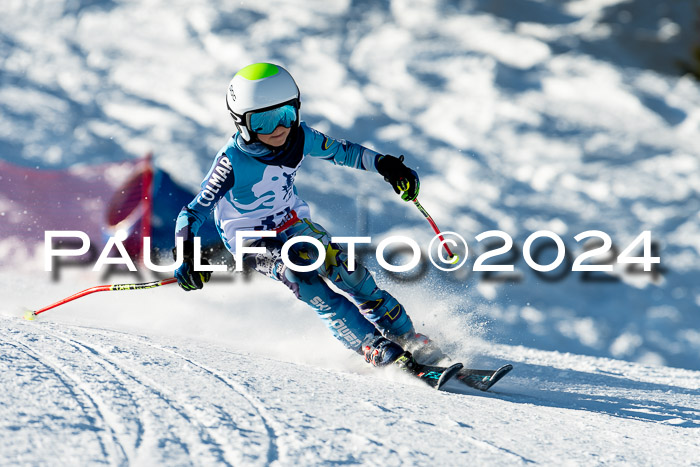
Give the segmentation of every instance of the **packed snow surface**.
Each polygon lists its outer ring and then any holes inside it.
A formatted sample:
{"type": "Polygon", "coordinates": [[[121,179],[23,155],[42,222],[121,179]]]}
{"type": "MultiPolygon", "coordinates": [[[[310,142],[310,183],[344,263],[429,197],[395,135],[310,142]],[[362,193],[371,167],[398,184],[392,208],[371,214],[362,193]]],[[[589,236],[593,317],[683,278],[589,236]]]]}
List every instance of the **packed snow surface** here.
{"type": "Polygon", "coordinates": [[[143,333],[48,322],[34,323],[3,317],[0,321],[4,399],[0,443],[3,459],[22,464],[49,462],[58,465],[112,464],[161,465],[271,465],[346,464],[419,465],[519,465],[533,463],[604,464],[608,463],[686,465],[700,462],[700,391],[697,371],[647,367],[632,363],[500,345],[491,348],[490,355],[514,361],[517,369],[488,393],[448,385],[449,392],[438,392],[401,374],[356,372],[280,361],[192,339],[156,337],[143,333]]]}
{"type": "MultiPolygon", "coordinates": [[[[209,294],[183,294],[175,285],[141,292],[103,292],[46,312],[29,322],[9,312],[0,313],[1,368],[3,392],[0,408],[0,451],[9,463],[24,465],[37,463],[135,465],[311,465],[327,463],[406,465],[518,465],[536,462],[552,465],[571,464],[699,465],[700,461],[700,372],[486,342],[461,315],[444,314],[439,321],[455,333],[450,353],[470,367],[489,368],[511,361],[516,368],[487,394],[450,382],[442,393],[398,371],[372,369],[337,343],[305,305],[287,302],[287,291],[280,283],[268,289],[265,296],[242,282],[208,285],[209,294]],[[228,308],[230,288],[238,298],[228,308]]],[[[60,284],[26,284],[7,276],[8,299],[31,306],[66,289],[60,284]],[[43,291],[31,296],[36,285],[43,291]]],[[[77,289],[88,285],[75,278],[77,289]]]]}
{"type": "MultiPolygon", "coordinates": [[[[694,78],[679,75],[678,63],[689,60],[695,12],[691,1],[621,0],[404,1],[208,1],[8,0],[0,2],[0,156],[5,162],[38,169],[65,169],[137,158],[153,150],[155,165],[195,191],[217,150],[235,130],[223,102],[226,85],[235,71],[252,62],[270,61],[284,65],[301,85],[303,120],[332,136],[362,143],[384,153],[402,154],[421,177],[420,200],[441,228],[463,234],[471,247],[466,268],[447,274],[432,268],[420,279],[401,282],[381,271],[370,254],[365,259],[381,283],[405,305],[418,328],[440,341],[450,354],[471,367],[492,367],[511,361],[516,368],[488,394],[453,387],[441,394],[392,371],[374,372],[334,340],[317,317],[277,282],[222,273],[201,292],[185,294],[174,286],[139,292],[109,292],[87,297],[47,312],[34,322],[22,321],[22,307],[36,309],[101,282],[137,282],[132,275],[103,276],[86,269],[66,268],[55,282],[44,269],[43,245],[28,246],[9,232],[25,226],[25,192],[0,199],[0,464],[278,465],[333,463],[453,465],[492,464],[587,464],[700,465],[700,153],[700,88],[694,78]],[[575,235],[595,229],[608,233],[618,254],[643,231],[650,231],[662,263],[654,274],[636,274],[617,264],[613,273],[572,273],[570,264],[540,275],[525,263],[522,251],[527,236],[543,229],[561,236],[572,261],[583,251],[575,235]],[[514,249],[498,258],[515,266],[512,273],[469,272],[477,256],[501,245],[476,242],[477,234],[498,229],[513,237],[514,249]]],[[[389,235],[409,235],[426,246],[433,233],[419,212],[397,198],[380,176],[307,160],[296,178],[300,196],[310,203],[314,219],[336,236],[368,235],[376,242],[389,235]]],[[[545,249],[538,259],[545,265],[554,251],[545,249]]]]}

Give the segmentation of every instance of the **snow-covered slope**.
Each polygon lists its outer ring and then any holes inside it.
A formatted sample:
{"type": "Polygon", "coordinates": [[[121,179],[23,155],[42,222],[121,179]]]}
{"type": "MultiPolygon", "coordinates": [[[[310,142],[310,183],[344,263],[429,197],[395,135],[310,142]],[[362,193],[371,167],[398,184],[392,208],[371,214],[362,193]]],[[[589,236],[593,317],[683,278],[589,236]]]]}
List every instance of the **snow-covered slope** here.
{"type": "MultiPolygon", "coordinates": [[[[484,342],[475,326],[460,315],[441,314],[440,323],[453,331],[451,353],[471,367],[489,368],[509,360],[516,368],[488,394],[450,383],[442,394],[402,374],[372,370],[355,355],[343,349],[303,305],[289,305],[284,286],[268,288],[265,298],[241,283],[210,285],[208,295],[183,294],[174,286],[143,292],[111,292],[90,296],[44,314],[31,323],[8,311],[0,313],[0,370],[3,392],[0,407],[0,451],[10,464],[54,463],[158,465],[315,465],[323,462],[372,464],[382,460],[388,465],[546,464],[693,465],[700,463],[700,372],[484,342]],[[230,288],[236,297],[236,305],[230,305],[230,288]]],[[[61,284],[29,284],[4,275],[8,301],[29,306],[66,292],[61,284]],[[36,285],[44,291],[31,298],[36,285]]]]}
{"type": "MultiPolygon", "coordinates": [[[[43,269],[42,247],[19,265],[2,226],[23,220],[10,200],[0,200],[0,464],[191,464],[294,464],[376,462],[425,464],[526,463],[699,464],[700,305],[700,87],[692,78],[676,76],[677,62],[688,60],[695,15],[691,1],[621,0],[397,1],[207,1],[11,0],[0,2],[0,158],[13,164],[49,169],[137,158],[153,150],[156,166],[195,189],[215,152],[234,130],[222,98],[231,74],[251,62],[268,60],[285,65],[301,84],[304,120],[321,131],[405,157],[421,176],[421,201],[442,228],[465,235],[472,251],[466,271],[444,274],[432,269],[420,280],[399,283],[380,271],[377,279],[404,303],[417,324],[468,366],[491,366],[510,360],[517,368],[493,393],[437,393],[399,375],[374,373],[333,340],[321,322],[282,286],[261,278],[222,274],[202,292],[185,294],[173,286],[147,291],[98,294],[51,311],[32,323],[20,320],[22,306],[35,309],[102,281],[98,274],[72,267],[55,283],[43,269]],[[621,250],[644,229],[658,242],[663,271],[654,277],[626,274],[618,267],[613,277],[557,271],[542,278],[515,255],[515,281],[492,281],[468,270],[484,248],[473,237],[492,228],[508,232],[520,249],[530,233],[545,229],[559,233],[573,257],[582,251],[573,236],[587,230],[602,229],[621,250]]],[[[379,177],[308,160],[296,181],[301,195],[311,204],[314,218],[336,235],[409,235],[424,243],[432,231],[414,207],[401,202],[379,177]]],[[[133,282],[133,276],[111,276],[110,282],[133,282]]]]}
{"type": "Polygon", "coordinates": [[[685,370],[652,368],[630,363],[500,345],[491,350],[494,356],[516,361],[516,370],[490,394],[449,386],[450,393],[437,392],[400,374],[355,372],[279,361],[191,339],[155,337],[146,333],[125,333],[103,328],[50,323],[28,323],[16,318],[1,317],[0,338],[4,404],[0,405],[0,448],[4,459],[16,465],[48,462],[55,465],[119,464],[148,465],[271,465],[350,464],[417,465],[517,465],[533,463],[570,464],[696,465],[700,460],[700,401],[699,372],[685,370]]]}

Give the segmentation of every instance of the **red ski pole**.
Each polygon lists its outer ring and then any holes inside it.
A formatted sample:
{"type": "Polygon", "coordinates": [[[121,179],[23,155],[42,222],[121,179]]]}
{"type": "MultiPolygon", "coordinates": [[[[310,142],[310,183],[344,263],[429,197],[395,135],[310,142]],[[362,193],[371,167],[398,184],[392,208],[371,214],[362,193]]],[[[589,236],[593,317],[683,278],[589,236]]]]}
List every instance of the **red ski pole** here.
{"type": "Polygon", "coordinates": [[[418,209],[425,217],[428,221],[437,235],[449,256],[449,259],[452,260],[452,264],[456,264],[459,260],[459,256],[452,253],[440,231],[436,224],[430,215],[425,209],[418,201],[416,197],[413,201],[414,204],[418,209]]]}
{"type": "Polygon", "coordinates": [[[29,320],[34,320],[35,317],[41,313],[69,302],[93,293],[108,291],[113,291],[134,290],[147,289],[169,284],[176,283],[177,279],[173,278],[169,278],[164,280],[150,282],[146,283],[130,284],[123,284],[101,285],[86,289],[45,307],[35,311],[27,311],[24,316],[24,319],[29,320]]]}

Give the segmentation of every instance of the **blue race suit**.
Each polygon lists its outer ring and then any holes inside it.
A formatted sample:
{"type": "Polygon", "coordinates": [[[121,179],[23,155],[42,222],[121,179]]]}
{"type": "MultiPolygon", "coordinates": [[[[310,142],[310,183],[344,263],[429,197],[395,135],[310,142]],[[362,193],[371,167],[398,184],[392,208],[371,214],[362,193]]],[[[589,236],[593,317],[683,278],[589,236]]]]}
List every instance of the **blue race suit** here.
{"type": "MultiPolygon", "coordinates": [[[[284,147],[272,149],[261,143],[246,144],[237,132],[218,153],[194,200],[182,209],[176,221],[176,236],[191,240],[213,209],[217,228],[228,250],[235,255],[236,231],[277,230],[277,236],[250,240],[245,245],[265,247],[265,254],[244,254],[244,262],[258,271],[285,284],[296,296],[314,309],[337,338],[347,347],[361,353],[361,342],[378,332],[389,337],[396,337],[413,330],[412,322],[401,304],[391,295],[377,286],[370,272],[357,262],[355,271],[348,270],[348,256],[342,245],[331,242],[331,235],[321,226],[311,221],[309,206],[297,196],[294,179],[305,156],[317,157],[337,164],[376,172],[375,163],[378,153],[355,143],[330,138],[302,123],[292,130],[284,147]],[[293,271],[284,265],[281,258],[281,249],[286,240],[299,235],[315,237],[325,246],[325,261],[318,269],[307,273],[293,271]],[[328,286],[323,277],[351,297],[351,301],[328,286]]],[[[288,258],[297,265],[312,264],[318,257],[318,249],[307,243],[297,243],[290,250],[288,258]]]]}

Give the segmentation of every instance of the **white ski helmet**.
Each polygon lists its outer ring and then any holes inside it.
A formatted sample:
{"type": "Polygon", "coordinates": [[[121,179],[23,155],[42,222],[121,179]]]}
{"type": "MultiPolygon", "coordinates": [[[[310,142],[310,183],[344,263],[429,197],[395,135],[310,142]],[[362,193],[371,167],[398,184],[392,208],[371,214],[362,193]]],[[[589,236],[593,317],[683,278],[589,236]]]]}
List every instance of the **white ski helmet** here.
{"type": "Polygon", "coordinates": [[[290,73],[281,66],[269,63],[256,63],[247,66],[237,72],[230,82],[226,96],[227,107],[241,135],[246,143],[256,141],[257,137],[250,124],[250,115],[254,113],[267,110],[289,104],[293,106],[296,111],[295,127],[299,125],[300,92],[296,83],[290,73]]]}

